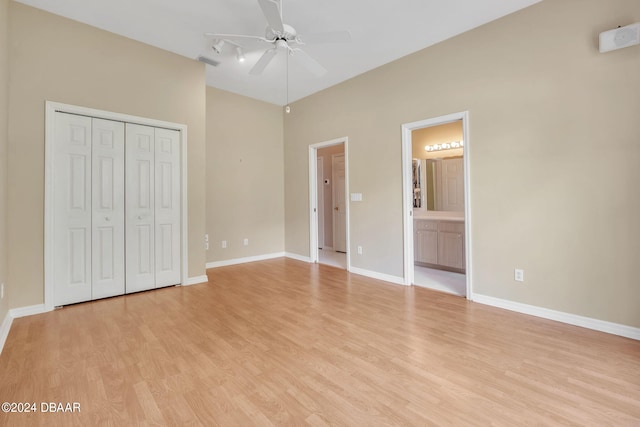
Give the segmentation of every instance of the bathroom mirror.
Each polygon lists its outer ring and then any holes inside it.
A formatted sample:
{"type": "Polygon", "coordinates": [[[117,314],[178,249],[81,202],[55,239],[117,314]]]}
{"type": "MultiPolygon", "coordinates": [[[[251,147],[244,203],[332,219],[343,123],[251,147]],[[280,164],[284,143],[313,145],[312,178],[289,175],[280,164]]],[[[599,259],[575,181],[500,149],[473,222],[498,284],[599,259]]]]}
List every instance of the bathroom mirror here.
{"type": "Polygon", "coordinates": [[[413,206],[415,210],[434,211],[464,212],[464,169],[462,156],[440,159],[413,159],[413,206]]]}

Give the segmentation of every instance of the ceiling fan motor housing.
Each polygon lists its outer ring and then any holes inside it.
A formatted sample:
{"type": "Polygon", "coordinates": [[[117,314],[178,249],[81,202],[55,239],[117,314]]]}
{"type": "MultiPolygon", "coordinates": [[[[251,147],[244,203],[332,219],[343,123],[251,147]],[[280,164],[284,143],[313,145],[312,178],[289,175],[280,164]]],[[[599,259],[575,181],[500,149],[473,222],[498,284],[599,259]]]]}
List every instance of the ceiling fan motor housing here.
{"type": "Polygon", "coordinates": [[[265,38],[269,40],[279,40],[292,41],[296,40],[297,36],[297,31],[292,27],[286,24],[283,24],[284,31],[281,33],[277,32],[271,28],[267,26],[265,38]]]}

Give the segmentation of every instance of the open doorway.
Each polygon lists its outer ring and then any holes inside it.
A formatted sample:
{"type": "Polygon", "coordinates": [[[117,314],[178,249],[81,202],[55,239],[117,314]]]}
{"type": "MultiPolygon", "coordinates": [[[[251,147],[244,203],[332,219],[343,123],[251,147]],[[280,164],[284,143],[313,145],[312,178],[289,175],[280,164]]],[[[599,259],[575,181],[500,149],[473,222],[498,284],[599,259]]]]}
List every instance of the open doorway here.
{"type": "Polygon", "coordinates": [[[344,138],[310,146],[310,240],[311,244],[310,251],[311,261],[349,270],[348,205],[347,198],[348,186],[347,140],[344,138]]]}
{"type": "Polygon", "coordinates": [[[469,196],[467,112],[406,124],[402,126],[404,218],[404,263],[405,284],[421,286],[469,298],[471,294],[469,212],[469,196]]]}

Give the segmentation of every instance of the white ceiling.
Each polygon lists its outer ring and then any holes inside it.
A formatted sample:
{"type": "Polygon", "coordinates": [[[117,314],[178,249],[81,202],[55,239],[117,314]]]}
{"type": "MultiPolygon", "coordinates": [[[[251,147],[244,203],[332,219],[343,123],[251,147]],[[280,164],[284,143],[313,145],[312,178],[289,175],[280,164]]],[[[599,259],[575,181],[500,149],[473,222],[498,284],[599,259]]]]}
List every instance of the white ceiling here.
{"type": "MultiPolygon", "coordinates": [[[[283,0],[282,11],[284,23],[294,27],[300,35],[329,31],[350,30],[352,41],[348,44],[305,45],[303,49],[329,71],[321,77],[316,77],[296,62],[293,56],[289,61],[289,78],[288,101],[292,102],[409,54],[533,4],[541,0],[402,0],[373,2],[368,0],[309,0],[305,1],[283,0]]],[[[249,71],[266,48],[260,42],[243,44],[247,61],[239,63],[232,48],[226,45],[221,54],[215,54],[211,48],[212,40],[203,36],[205,32],[241,34],[264,36],[266,21],[256,0],[18,0],[22,3],[79,21],[193,59],[204,55],[221,62],[218,67],[206,66],[207,85],[279,105],[287,104],[286,55],[281,51],[260,76],[249,75],[249,71]]]]}

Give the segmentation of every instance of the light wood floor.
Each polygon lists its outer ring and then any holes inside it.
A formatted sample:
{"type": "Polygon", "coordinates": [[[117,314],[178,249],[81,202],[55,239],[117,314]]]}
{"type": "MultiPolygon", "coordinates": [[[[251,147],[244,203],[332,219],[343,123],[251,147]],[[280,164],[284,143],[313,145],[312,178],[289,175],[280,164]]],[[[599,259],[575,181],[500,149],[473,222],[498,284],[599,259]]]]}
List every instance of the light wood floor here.
{"type": "Polygon", "coordinates": [[[81,414],[0,414],[0,425],[96,425],[313,426],[534,425],[640,425],[640,342],[471,303],[465,299],[421,288],[390,285],[330,267],[283,259],[208,270],[209,284],[176,287],[67,307],[53,312],[15,320],[0,358],[0,400],[12,402],[80,402],[81,414]]]}

